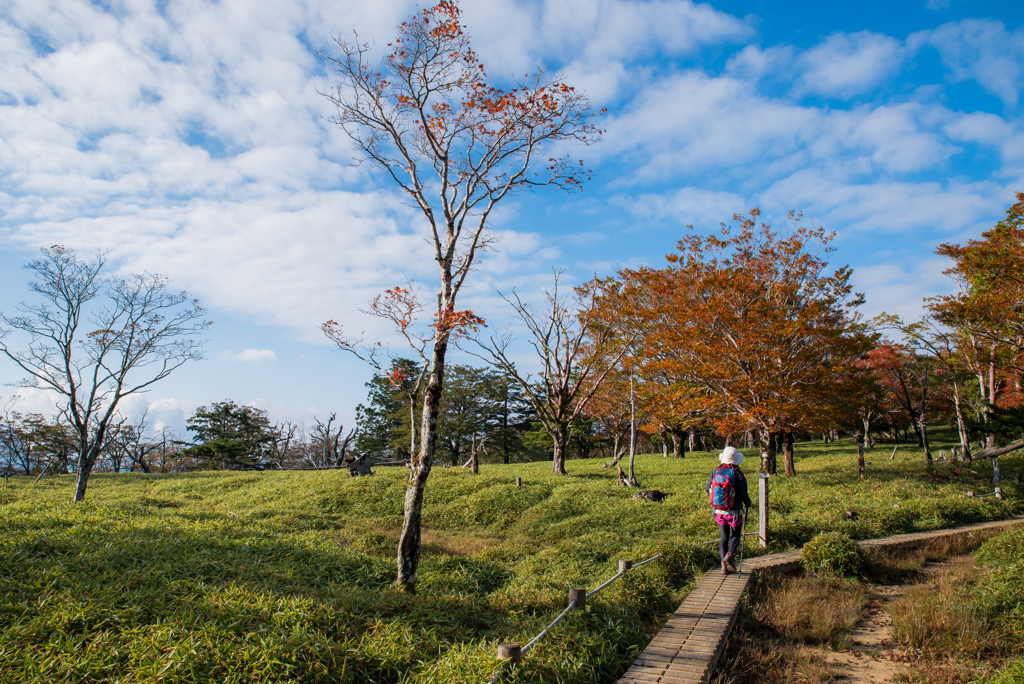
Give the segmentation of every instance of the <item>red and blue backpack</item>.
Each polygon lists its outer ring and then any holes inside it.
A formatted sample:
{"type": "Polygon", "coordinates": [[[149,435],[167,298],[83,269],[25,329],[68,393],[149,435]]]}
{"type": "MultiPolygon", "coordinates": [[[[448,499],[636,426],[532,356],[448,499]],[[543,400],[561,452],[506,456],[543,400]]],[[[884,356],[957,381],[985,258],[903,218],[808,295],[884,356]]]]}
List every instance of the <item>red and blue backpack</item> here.
{"type": "Polygon", "coordinates": [[[714,471],[711,478],[710,503],[713,509],[724,511],[734,510],[736,494],[736,472],[731,464],[723,464],[714,471]]]}

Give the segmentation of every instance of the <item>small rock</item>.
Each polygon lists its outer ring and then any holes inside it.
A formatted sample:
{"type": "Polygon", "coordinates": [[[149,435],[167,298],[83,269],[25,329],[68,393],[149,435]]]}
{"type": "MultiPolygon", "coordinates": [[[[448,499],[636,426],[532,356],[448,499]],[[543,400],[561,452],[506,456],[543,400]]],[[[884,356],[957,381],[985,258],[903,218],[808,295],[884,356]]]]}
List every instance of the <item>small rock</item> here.
{"type": "Polygon", "coordinates": [[[856,512],[851,510],[847,510],[845,513],[846,518],[852,520],[857,518],[857,514],[856,512]]]}

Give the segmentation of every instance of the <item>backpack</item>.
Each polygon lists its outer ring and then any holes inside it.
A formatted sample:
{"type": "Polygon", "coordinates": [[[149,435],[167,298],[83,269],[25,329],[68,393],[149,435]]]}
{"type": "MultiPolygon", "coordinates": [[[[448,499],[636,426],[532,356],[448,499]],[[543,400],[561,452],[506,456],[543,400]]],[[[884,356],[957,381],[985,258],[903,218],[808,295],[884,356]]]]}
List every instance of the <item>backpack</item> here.
{"type": "Polygon", "coordinates": [[[725,511],[734,510],[736,494],[736,473],[731,464],[723,464],[714,471],[711,479],[710,504],[713,509],[725,511]]]}

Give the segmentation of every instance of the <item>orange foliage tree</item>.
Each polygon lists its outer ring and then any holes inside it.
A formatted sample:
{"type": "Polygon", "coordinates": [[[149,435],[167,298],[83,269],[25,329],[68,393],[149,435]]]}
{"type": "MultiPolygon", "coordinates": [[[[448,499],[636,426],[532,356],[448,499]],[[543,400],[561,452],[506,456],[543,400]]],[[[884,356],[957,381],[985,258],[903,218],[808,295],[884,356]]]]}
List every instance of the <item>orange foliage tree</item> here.
{"type": "Polygon", "coordinates": [[[381,64],[372,61],[370,44],[337,39],[340,57],[324,56],[340,78],[335,88],[322,93],[337,109],[331,121],[341,126],[354,144],[360,162],[371,162],[421,210],[440,276],[429,375],[422,409],[420,446],[405,497],[403,527],[398,548],[398,585],[405,591],[414,592],[421,544],[420,535],[423,496],[434,457],[438,411],[444,380],[445,360],[451,336],[469,315],[457,312],[456,299],[479,253],[488,243],[487,225],[496,204],[517,191],[540,186],[579,189],[590,173],[574,159],[545,157],[543,151],[553,145],[568,142],[592,143],[601,133],[590,123],[594,115],[585,96],[564,83],[546,77],[543,69],[507,91],[492,85],[470,44],[457,2],[444,0],[404,21],[381,64]]]}
{"type": "MultiPolygon", "coordinates": [[[[944,272],[957,282],[959,290],[956,294],[934,298],[927,301],[931,316],[955,332],[958,339],[958,352],[963,364],[976,375],[985,416],[1000,404],[1015,405],[1022,401],[1016,390],[1001,400],[1001,388],[1017,388],[1024,369],[1024,193],[1016,193],[1017,202],[1010,206],[1004,219],[983,234],[981,240],[970,240],[966,245],[942,244],[936,251],[952,260],[954,265],[944,272]]],[[[994,446],[994,434],[988,434],[989,445],[994,446]]]]}
{"type": "MultiPolygon", "coordinates": [[[[638,331],[637,354],[647,373],[663,373],[674,380],[680,408],[697,420],[703,417],[725,436],[757,428],[765,454],[761,470],[774,470],[774,433],[814,427],[843,398],[827,391],[870,346],[872,340],[854,309],[863,299],[853,293],[848,266],[828,273],[831,234],[801,225],[799,215],[791,213],[792,231],[785,237],[758,220],[760,211],[753,209],[748,216],[734,215],[735,225],[722,224],[718,235],[689,235],[678,242],[677,251],[667,257],[669,265],[664,269],[642,268],[621,270],[614,285],[606,283],[607,315],[638,331]]],[[[795,474],[791,450],[787,450],[786,473],[795,474]]]]}

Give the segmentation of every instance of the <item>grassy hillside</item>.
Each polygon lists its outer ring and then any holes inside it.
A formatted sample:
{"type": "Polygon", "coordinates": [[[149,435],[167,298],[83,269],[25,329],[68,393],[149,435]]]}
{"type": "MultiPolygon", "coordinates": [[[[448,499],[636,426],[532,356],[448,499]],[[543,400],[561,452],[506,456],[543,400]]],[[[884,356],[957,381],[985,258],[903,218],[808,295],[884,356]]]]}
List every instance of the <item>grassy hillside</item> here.
{"type": "MultiPolygon", "coordinates": [[[[641,559],[662,551],[666,557],[618,581],[584,611],[574,612],[505,682],[614,682],[688,590],[695,576],[715,562],[717,532],[708,515],[703,483],[716,461],[713,454],[692,454],[681,460],[639,456],[637,472],[643,486],[676,493],[662,504],[631,500],[634,490],[615,486],[615,475],[596,460],[568,462],[569,478],[550,475],[548,463],[482,466],[477,477],[462,469],[436,469],[428,485],[418,597],[392,591],[406,470],[379,468],[376,477],[354,479],[339,471],[95,476],[85,504],[71,505],[72,478],[16,479],[0,487],[3,540],[0,558],[0,679],[57,682],[482,682],[490,676],[496,642],[529,640],[562,608],[568,587],[593,587],[614,573],[617,558],[641,559]]],[[[1020,486],[1006,485],[1009,501],[964,498],[966,489],[991,490],[991,486],[964,484],[972,473],[950,474],[940,461],[937,480],[926,474],[918,452],[902,447],[894,462],[885,446],[868,453],[868,480],[856,480],[856,455],[851,445],[797,444],[797,479],[772,478],[772,552],[800,544],[822,529],[841,529],[860,538],[1004,517],[1024,511],[1020,486]]],[[[1024,465],[1022,456],[1002,458],[1005,480],[1024,465]]],[[[971,467],[983,477],[990,477],[988,462],[971,467]]]]}

